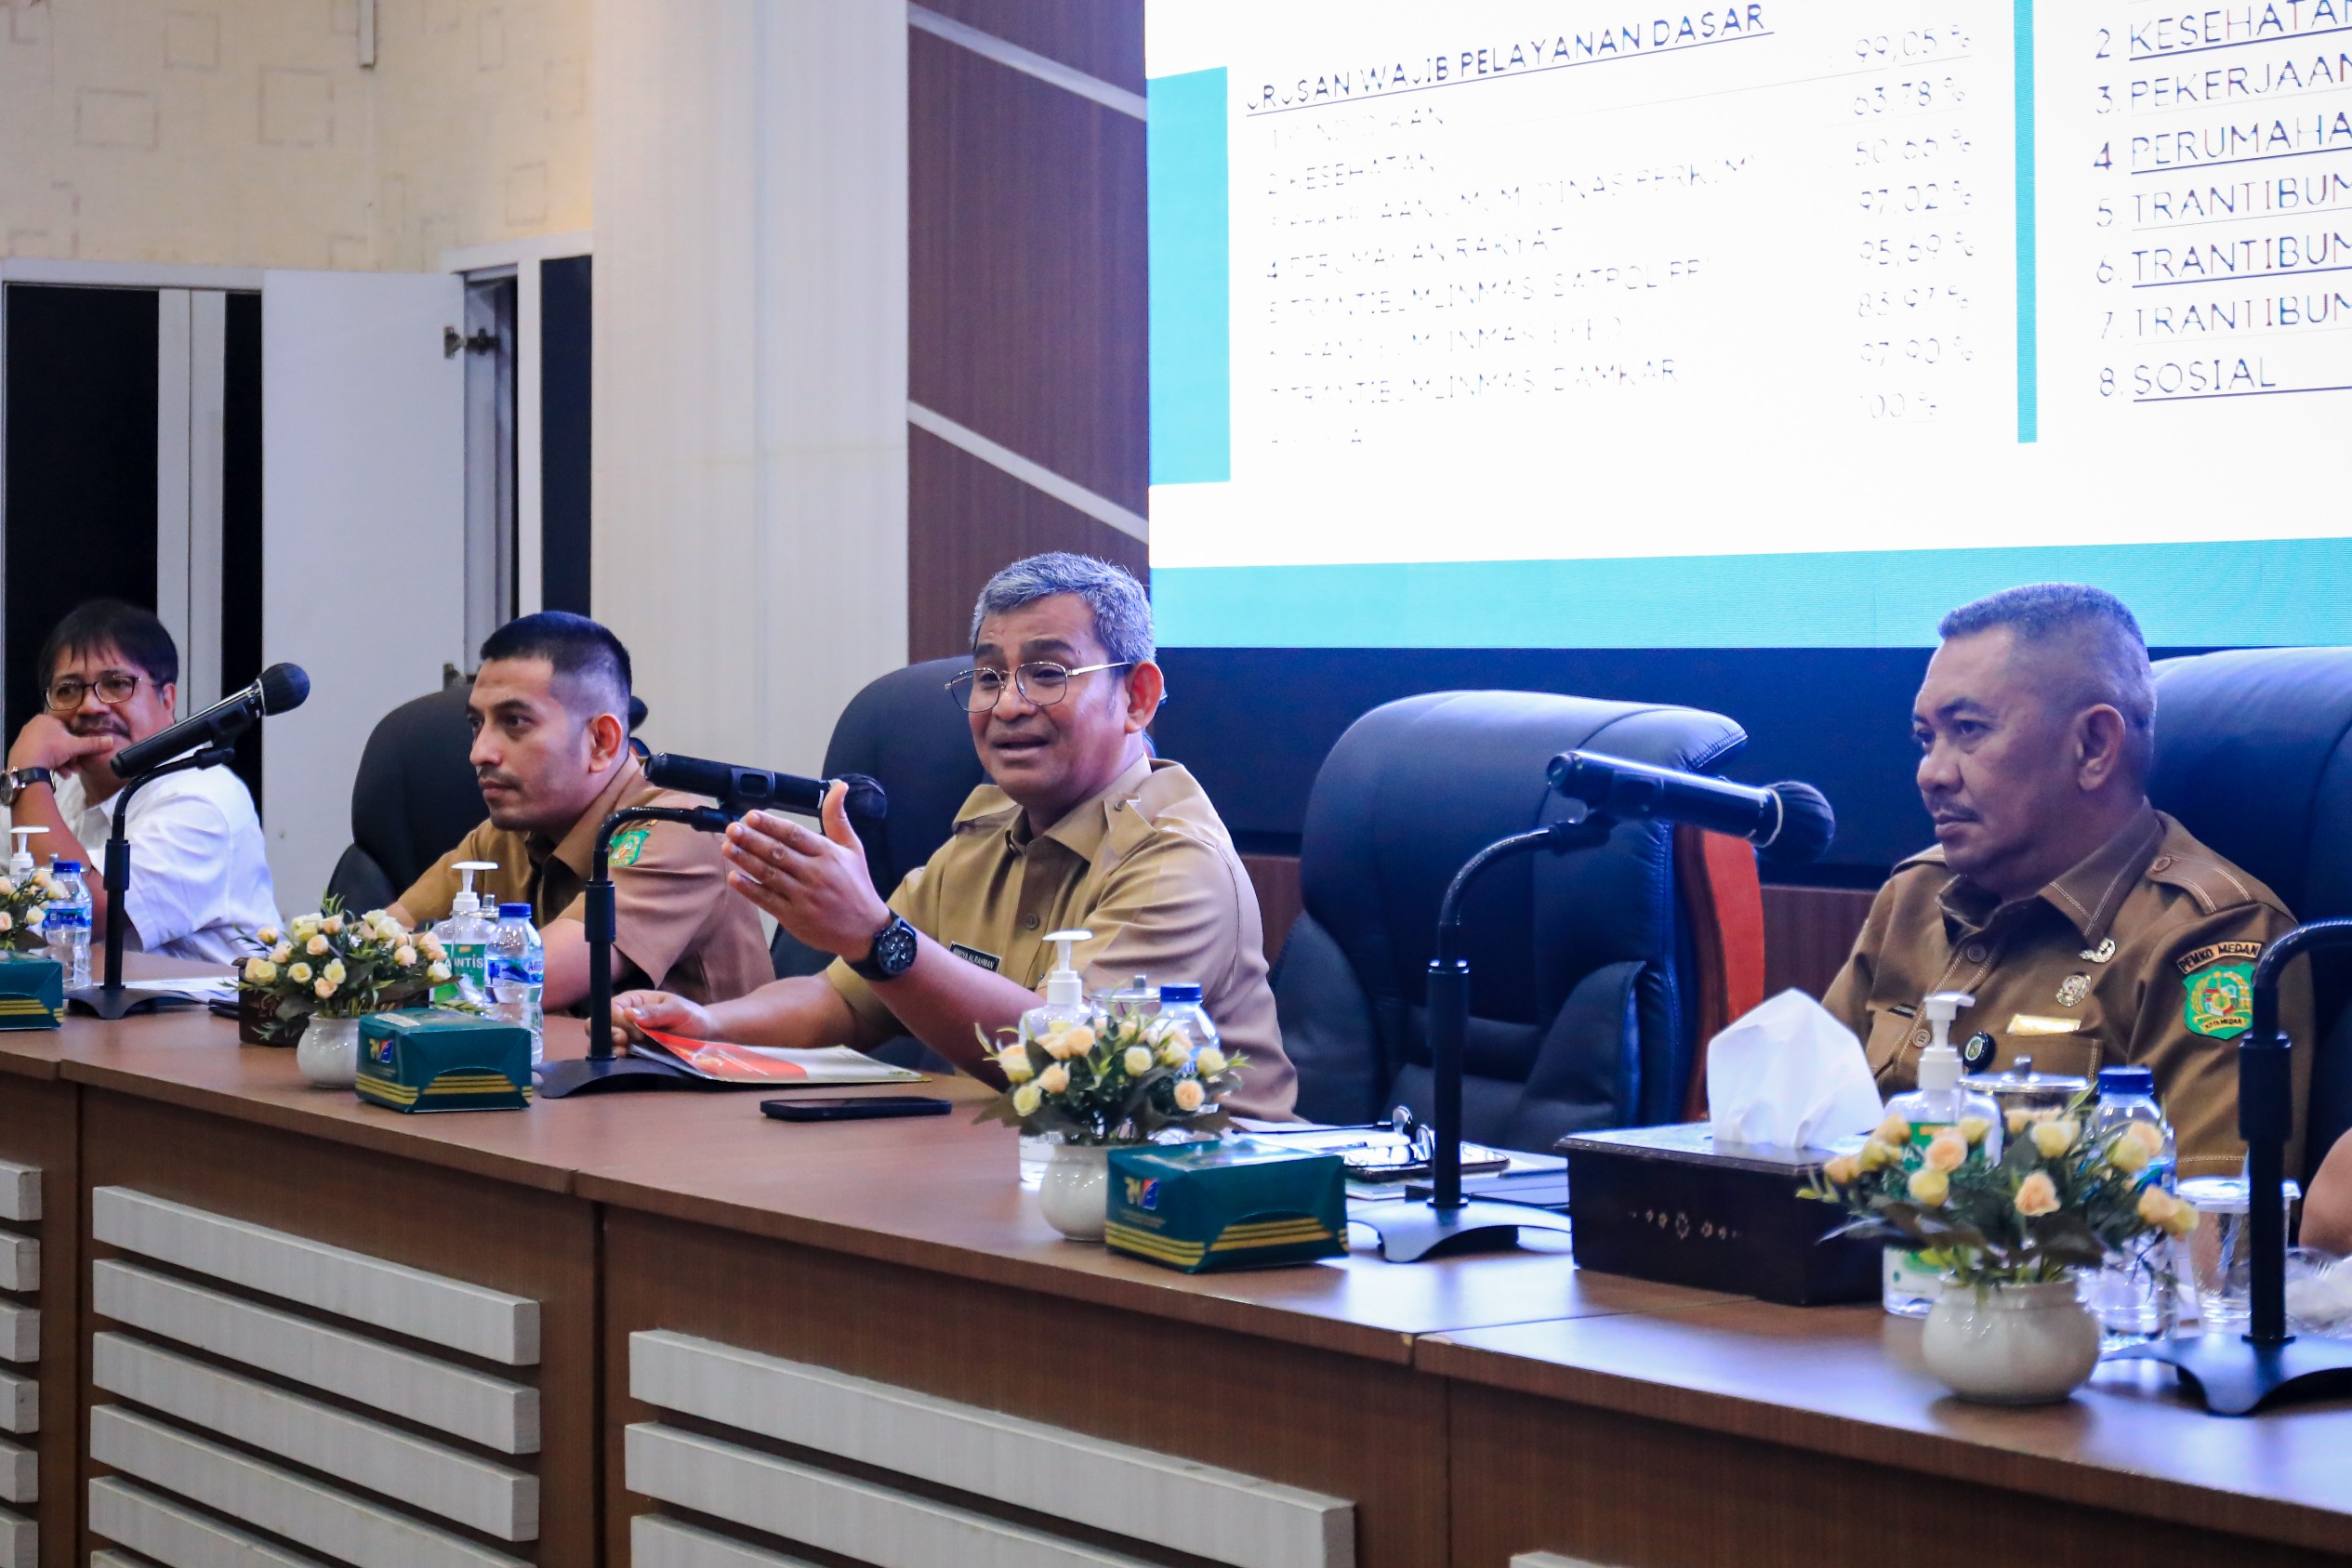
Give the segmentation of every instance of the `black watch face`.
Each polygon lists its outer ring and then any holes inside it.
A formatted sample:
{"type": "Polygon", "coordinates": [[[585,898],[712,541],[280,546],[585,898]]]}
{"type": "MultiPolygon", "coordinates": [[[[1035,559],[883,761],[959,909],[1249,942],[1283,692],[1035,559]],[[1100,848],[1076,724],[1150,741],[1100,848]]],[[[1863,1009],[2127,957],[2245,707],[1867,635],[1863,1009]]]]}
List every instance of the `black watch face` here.
{"type": "Polygon", "coordinates": [[[875,938],[870,959],[871,965],[888,978],[895,978],[910,968],[917,955],[918,942],[916,930],[902,918],[894,920],[875,938]]]}

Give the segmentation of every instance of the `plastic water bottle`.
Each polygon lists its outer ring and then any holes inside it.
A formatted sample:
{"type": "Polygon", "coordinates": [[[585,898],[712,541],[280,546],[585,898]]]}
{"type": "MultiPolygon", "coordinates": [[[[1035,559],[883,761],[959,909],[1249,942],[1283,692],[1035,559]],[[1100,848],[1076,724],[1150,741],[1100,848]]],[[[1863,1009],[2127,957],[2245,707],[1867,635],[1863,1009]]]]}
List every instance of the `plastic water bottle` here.
{"type": "Polygon", "coordinates": [[[65,970],[64,984],[70,988],[91,984],[90,945],[92,924],[92,901],[78,861],[53,860],[51,871],[59,891],[46,907],[44,925],[49,954],[65,970]]]}
{"type": "Polygon", "coordinates": [[[487,966],[492,1017],[524,1027],[531,1031],[531,1057],[535,1067],[544,1060],[543,1008],[544,952],[542,940],[532,921],[533,908],[528,903],[509,903],[498,905],[499,920],[491,940],[487,966]]]}
{"type": "Polygon", "coordinates": [[[1171,1021],[1182,1029],[1196,1052],[1213,1047],[1222,1048],[1221,1035],[1202,1005],[1202,988],[1197,982],[1163,983],[1158,989],[1157,1017],[1171,1021]]]}
{"type": "MultiPolygon", "coordinates": [[[[2171,1302],[2154,1271],[2163,1260],[2166,1238],[2160,1233],[2144,1237],[2102,1268],[2087,1287],[2090,1303],[2102,1323],[2104,1346],[2108,1349],[2158,1337],[2168,1332],[2171,1302]]],[[[2174,1137],[2155,1097],[2152,1073],[2148,1068],[2126,1066],[2101,1069],[2097,1078],[2098,1099],[2091,1118],[2090,1136],[2100,1142],[2133,1122],[2147,1122],[2162,1135],[2160,1152],[2150,1160],[2140,1179],[2140,1186],[2158,1185],[2169,1192],[2176,1188],[2176,1155],[2174,1137]]]]}

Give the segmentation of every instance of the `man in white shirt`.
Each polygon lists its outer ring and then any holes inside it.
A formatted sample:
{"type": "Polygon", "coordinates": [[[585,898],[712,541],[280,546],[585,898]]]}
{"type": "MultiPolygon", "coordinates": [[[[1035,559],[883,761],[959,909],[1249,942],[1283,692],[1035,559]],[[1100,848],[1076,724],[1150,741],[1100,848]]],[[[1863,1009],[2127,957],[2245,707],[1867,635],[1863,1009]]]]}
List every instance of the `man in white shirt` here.
{"type": "MultiPolygon", "coordinates": [[[[109,764],[116,752],[174,723],[179,659],[173,639],[152,613],[118,600],[102,600],[76,607],[52,631],[39,657],[45,709],[26,724],[8,751],[0,794],[14,825],[46,828],[34,850],[83,864],[91,897],[94,936],[105,931],[109,906],[101,876],[104,849],[124,788],[109,764]]],[[[252,931],[280,922],[257,813],[244,784],[225,766],[176,773],[142,786],[132,799],[125,831],[131,850],[131,876],[126,899],[129,947],[184,958],[229,962],[249,955],[252,931]]]]}

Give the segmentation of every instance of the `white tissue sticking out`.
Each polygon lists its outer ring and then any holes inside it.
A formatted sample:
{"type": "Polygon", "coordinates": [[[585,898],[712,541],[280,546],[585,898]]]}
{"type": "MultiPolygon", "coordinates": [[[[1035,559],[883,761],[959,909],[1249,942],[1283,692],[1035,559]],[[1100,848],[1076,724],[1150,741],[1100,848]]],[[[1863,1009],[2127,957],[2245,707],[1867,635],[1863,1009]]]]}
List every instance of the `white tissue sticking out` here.
{"type": "Polygon", "coordinates": [[[1823,1148],[1840,1138],[1870,1132],[1883,1117],[1883,1107],[1862,1046],[1854,1034],[1809,996],[1792,988],[1768,1000],[1725,1028],[1708,1046],[1706,1062],[1711,1127],[1718,1143],[1777,1146],[1786,1149],[1823,1148]]]}

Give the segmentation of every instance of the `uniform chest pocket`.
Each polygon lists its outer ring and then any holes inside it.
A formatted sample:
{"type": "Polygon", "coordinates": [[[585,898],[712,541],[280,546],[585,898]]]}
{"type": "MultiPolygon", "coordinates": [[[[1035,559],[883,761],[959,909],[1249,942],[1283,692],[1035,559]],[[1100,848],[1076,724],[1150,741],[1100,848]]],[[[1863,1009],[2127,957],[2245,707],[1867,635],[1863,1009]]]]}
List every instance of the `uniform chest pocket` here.
{"type": "Polygon", "coordinates": [[[1883,1076],[1913,1042],[1914,1034],[1925,1038],[1925,1025],[1915,1018],[1887,1010],[1873,1014],[1866,1048],[1869,1063],[1874,1076],[1883,1076]]]}

